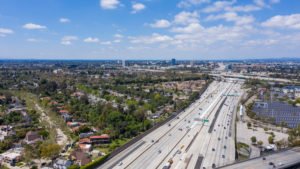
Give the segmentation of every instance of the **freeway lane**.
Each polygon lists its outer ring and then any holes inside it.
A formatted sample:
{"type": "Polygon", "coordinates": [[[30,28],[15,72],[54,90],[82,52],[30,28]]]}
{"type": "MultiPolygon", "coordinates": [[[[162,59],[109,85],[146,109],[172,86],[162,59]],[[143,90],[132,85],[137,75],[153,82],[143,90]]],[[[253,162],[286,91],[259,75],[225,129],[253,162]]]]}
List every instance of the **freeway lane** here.
{"type": "MultiPolygon", "coordinates": [[[[174,164],[170,167],[176,169],[197,168],[197,169],[201,166],[207,168],[212,168],[212,164],[219,166],[231,163],[235,161],[235,156],[234,137],[230,137],[230,131],[231,133],[235,126],[231,127],[233,118],[235,115],[236,106],[240,97],[230,97],[228,96],[224,104],[224,105],[215,104],[215,111],[212,111],[209,120],[211,122],[216,111],[221,105],[220,113],[213,128],[214,130],[210,134],[209,129],[213,124],[202,125],[198,124],[194,130],[194,134],[191,130],[191,138],[185,138],[180,145],[188,145],[189,149],[180,154],[175,155],[173,158],[174,164]],[[225,158],[221,157],[225,154],[225,158]],[[216,150],[212,151],[213,147],[216,150]],[[201,160],[201,165],[199,163],[201,160]],[[223,147],[226,146],[226,149],[223,147]],[[220,140],[217,139],[220,138],[220,140]]],[[[227,94],[231,95],[237,92],[240,96],[242,92],[239,84],[234,84],[227,94]]],[[[172,157],[170,155],[167,159],[172,157]]],[[[165,159],[165,164],[167,161],[165,159]]],[[[164,166],[160,166],[161,168],[164,166]]]]}
{"type": "Polygon", "coordinates": [[[253,159],[247,161],[234,164],[223,167],[220,167],[220,169],[265,169],[269,169],[274,167],[270,165],[270,162],[274,163],[276,169],[280,169],[288,167],[291,167],[292,165],[299,164],[300,160],[300,148],[293,148],[295,149],[288,150],[283,152],[277,153],[271,155],[265,156],[265,160],[261,157],[253,159]]]}
{"type": "MultiPolygon", "coordinates": [[[[186,110],[182,112],[174,119],[150,133],[137,142],[126,149],[99,167],[105,169],[122,169],[126,168],[131,169],[148,169],[163,168],[166,162],[171,158],[173,159],[174,163],[171,168],[194,168],[197,162],[197,159],[201,159],[205,161],[207,159],[199,157],[199,153],[205,154],[205,147],[207,149],[210,138],[208,131],[210,124],[204,124],[198,120],[201,119],[209,119],[210,123],[212,121],[219,107],[220,107],[222,112],[225,106],[221,103],[226,100],[225,104],[230,105],[232,100],[234,100],[225,95],[232,93],[234,88],[238,88],[240,85],[226,82],[218,82],[214,81],[207,89],[199,100],[189,106],[186,110]],[[187,162],[191,164],[192,167],[188,167],[187,162]],[[203,142],[199,142],[200,139],[203,142]]],[[[224,112],[220,114],[216,121],[217,124],[220,116],[223,120],[226,125],[231,117],[223,116],[224,112]]],[[[219,131],[219,135],[225,135],[224,133],[219,131]]],[[[218,154],[224,153],[220,149],[218,154]]],[[[198,161],[198,165],[202,164],[198,161]]]]}

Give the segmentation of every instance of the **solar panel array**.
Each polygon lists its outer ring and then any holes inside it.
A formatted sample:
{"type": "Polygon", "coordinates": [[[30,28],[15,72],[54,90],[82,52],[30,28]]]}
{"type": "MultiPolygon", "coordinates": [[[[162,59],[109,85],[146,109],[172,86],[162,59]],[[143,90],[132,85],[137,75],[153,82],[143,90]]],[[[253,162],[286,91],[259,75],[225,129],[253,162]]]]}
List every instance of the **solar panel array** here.
{"type": "Polygon", "coordinates": [[[293,128],[297,127],[300,123],[300,107],[296,107],[292,105],[286,103],[280,102],[256,102],[253,107],[253,111],[257,114],[257,116],[267,117],[271,117],[275,119],[275,123],[278,124],[282,123],[280,122],[285,122],[288,126],[289,127],[293,128]]]}

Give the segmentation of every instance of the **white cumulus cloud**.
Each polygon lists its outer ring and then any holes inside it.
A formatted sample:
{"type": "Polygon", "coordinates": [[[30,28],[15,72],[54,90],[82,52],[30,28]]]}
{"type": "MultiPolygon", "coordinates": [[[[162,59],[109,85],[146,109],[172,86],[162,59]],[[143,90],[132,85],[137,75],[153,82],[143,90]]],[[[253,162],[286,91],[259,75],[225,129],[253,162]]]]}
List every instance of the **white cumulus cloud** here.
{"type": "Polygon", "coordinates": [[[171,26],[171,24],[168,20],[162,19],[160,20],[156,20],[155,23],[149,25],[152,27],[155,28],[167,28],[171,26]]]}
{"type": "Polygon", "coordinates": [[[132,6],[132,13],[136,13],[145,9],[146,7],[144,4],[140,3],[134,3],[132,6]]]}
{"type": "Polygon", "coordinates": [[[4,28],[0,28],[0,37],[4,37],[10,34],[13,34],[15,32],[13,30],[4,28]]]}
{"type": "Polygon", "coordinates": [[[239,16],[237,13],[233,12],[227,12],[227,13],[216,15],[210,15],[205,19],[209,21],[212,20],[216,20],[223,19],[228,22],[233,22],[237,25],[244,25],[253,23],[255,20],[255,18],[254,17],[249,15],[249,16],[247,15],[243,16],[239,16]]]}
{"type": "Polygon", "coordinates": [[[293,14],[291,15],[279,15],[272,17],[266,21],[262,23],[262,26],[266,27],[281,28],[298,29],[300,29],[300,14],[293,14]]]}
{"type": "Polygon", "coordinates": [[[32,23],[28,23],[24,25],[23,26],[24,29],[33,30],[45,29],[48,27],[41,25],[32,23]]]}
{"type": "Polygon", "coordinates": [[[84,42],[89,43],[98,43],[99,41],[99,39],[97,38],[89,37],[85,39],[84,38],[84,42]]]}
{"type": "Polygon", "coordinates": [[[61,23],[67,23],[71,22],[70,19],[66,18],[60,18],[59,21],[61,23]]]}
{"type": "Polygon", "coordinates": [[[181,1],[176,5],[180,8],[187,8],[192,6],[197,5],[204,3],[208,3],[211,1],[209,0],[183,0],[181,1]]]}
{"type": "Polygon", "coordinates": [[[113,9],[117,8],[120,4],[120,1],[118,0],[100,0],[100,6],[104,9],[113,9]]]}
{"type": "Polygon", "coordinates": [[[181,12],[176,15],[175,15],[174,19],[174,23],[179,24],[186,25],[192,23],[198,23],[199,21],[199,16],[197,12],[189,12],[183,11],[181,12]]]}
{"type": "Polygon", "coordinates": [[[61,44],[64,45],[71,45],[73,41],[79,40],[78,39],[78,37],[76,36],[64,36],[61,40],[61,44]]]}

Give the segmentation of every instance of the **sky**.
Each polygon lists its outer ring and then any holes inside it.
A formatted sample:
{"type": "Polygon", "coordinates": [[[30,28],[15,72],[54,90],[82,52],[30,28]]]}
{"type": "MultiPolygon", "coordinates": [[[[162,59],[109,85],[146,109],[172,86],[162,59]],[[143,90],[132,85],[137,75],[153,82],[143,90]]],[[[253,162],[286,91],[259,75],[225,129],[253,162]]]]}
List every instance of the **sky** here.
{"type": "Polygon", "coordinates": [[[271,58],[300,58],[300,0],[294,0],[25,0],[0,0],[0,59],[160,59],[167,60],[172,58],[201,60],[214,59],[248,59],[271,58]]]}

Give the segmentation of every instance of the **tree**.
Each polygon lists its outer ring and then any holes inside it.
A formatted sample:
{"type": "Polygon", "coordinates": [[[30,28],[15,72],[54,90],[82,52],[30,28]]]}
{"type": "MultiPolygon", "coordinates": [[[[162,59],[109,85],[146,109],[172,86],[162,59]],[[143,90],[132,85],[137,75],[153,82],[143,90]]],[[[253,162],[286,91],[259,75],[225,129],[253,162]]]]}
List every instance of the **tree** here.
{"type": "Polygon", "coordinates": [[[77,165],[72,165],[67,168],[69,169],[79,169],[81,168],[77,165]]]}
{"type": "Polygon", "coordinates": [[[41,145],[40,148],[41,156],[45,158],[53,158],[59,155],[59,154],[61,147],[57,144],[45,143],[41,145]]]}
{"type": "Polygon", "coordinates": [[[273,136],[269,136],[268,140],[269,144],[274,144],[274,137],[273,136]]]}
{"type": "Polygon", "coordinates": [[[252,136],[251,139],[252,144],[256,143],[257,140],[255,136],[252,136]]]}
{"type": "Polygon", "coordinates": [[[264,145],[263,144],[263,141],[260,140],[256,143],[260,146],[264,145]]]}
{"type": "Polygon", "coordinates": [[[299,125],[295,128],[291,129],[288,133],[289,135],[288,140],[292,146],[300,146],[300,125],[299,125]]]}

